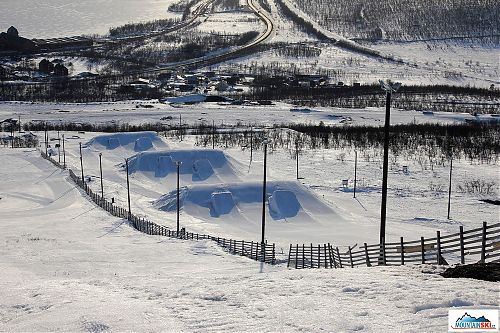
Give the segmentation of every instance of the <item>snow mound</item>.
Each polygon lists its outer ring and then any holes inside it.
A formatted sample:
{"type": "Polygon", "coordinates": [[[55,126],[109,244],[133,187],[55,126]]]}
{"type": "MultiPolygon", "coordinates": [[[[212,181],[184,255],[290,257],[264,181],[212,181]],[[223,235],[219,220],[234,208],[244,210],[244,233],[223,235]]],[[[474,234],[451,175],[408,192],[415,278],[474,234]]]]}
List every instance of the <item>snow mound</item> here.
{"type": "Polygon", "coordinates": [[[93,138],[88,142],[87,142],[85,146],[94,148],[98,150],[106,149],[107,150],[113,150],[121,147],[139,152],[150,150],[156,148],[165,148],[166,146],[162,140],[159,137],[156,132],[132,132],[130,133],[119,133],[100,135],[93,138]]]}
{"type": "Polygon", "coordinates": [[[134,148],[134,151],[145,151],[150,149],[153,148],[153,144],[151,139],[147,137],[141,137],[135,140],[134,148]]]}
{"type": "Polygon", "coordinates": [[[225,191],[219,192],[212,193],[211,198],[211,204],[212,208],[211,215],[214,216],[218,216],[228,214],[231,212],[236,205],[233,197],[231,191],[225,191]]]}
{"type": "Polygon", "coordinates": [[[232,166],[236,164],[220,150],[198,150],[171,150],[165,151],[143,152],[137,154],[129,159],[129,174],[140,173],[152,178],[163,178],[172,175],[176,175],[177,169],[176,162],[181,162],[180,169],[181,176],[185,182],[187,176],[191,176],[190,181],[195,182],[206,181],[212,179],[217,182],[226,181],[235,181],[239,180],[236,169],[232,166]]]}
{"type": "Polygon", "coordinates": [[[272,215],[273,215],[277,218],[288,218],[296,216],[301,208],[301,206],[296,196],[292,191],[286,190],[275,190],[269,198],[269,207],[272,215]]]}
{"type": "MultiPolygon", "coordinates": [[[[243,221],[247,220],[254,221],[259,219],[262,207],[262,183],[249,183],[216,184],[208,185],[194,185],[186,187],[186,191],[183,200],[183,208],[186,213],[201,219],[218,218],[228,214],[235,220],[243,221]]],[[[300,183],[291,181],[272,181],[267,184],[266,190],[267,204],[267,213],[273,220],[296,219],[301,222],[315,220],[316,216],[325,215],[330,215],[334,213],[329,207],[300,183]]],[[[156,200],[152,205],[156,208],[163,211],[170,211],[176,199],[176,191],[172,191],[156,200]]]]}

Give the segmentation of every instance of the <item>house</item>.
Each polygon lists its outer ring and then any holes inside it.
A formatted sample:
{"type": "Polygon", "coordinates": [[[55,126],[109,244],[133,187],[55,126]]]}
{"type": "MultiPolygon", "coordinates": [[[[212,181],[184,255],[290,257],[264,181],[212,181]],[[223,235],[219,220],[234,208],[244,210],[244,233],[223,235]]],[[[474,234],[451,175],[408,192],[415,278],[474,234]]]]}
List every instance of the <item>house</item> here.
{"type": "Polygon", "coordinates": [[[58,63],[54,67],[54,76],[68,76],[69,74],[69,72],[66,66],[63,65],[58,63]]]}
{"type": "Polygon", "coordinates": [[[12,36],[19,37],[19,33],[17,29],[13,26],[12,26],[7,30],[7,34],[12,36]]]}
{"type": "Polygon", "coordinates": [[[11,26],[7,31],[0,33],[0,50],[12,51],[25,52],[32,52],[37,50],[36,44],[32,41],[28,39],[19,36],[19,32],[15,27],[11,26]]]}
{"type": "Polygon", "coordinates": [[[39,63],[38,67],[40,72],[42,72],[48,74],[54,71],[54,67],[55,67],[53,63],[46,59],[42,59],[39,63]]]}

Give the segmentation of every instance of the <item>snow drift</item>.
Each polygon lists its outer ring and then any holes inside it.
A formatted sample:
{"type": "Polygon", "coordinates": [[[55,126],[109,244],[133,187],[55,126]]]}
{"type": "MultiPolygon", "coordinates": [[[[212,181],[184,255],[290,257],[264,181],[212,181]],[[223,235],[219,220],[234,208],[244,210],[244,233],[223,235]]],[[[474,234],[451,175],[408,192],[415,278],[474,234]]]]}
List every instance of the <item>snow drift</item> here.
{"type": "MultiPolygon", "coordinates": [[[[183,187],[181,205],[187,213],[201,219],[207,218],[232,217],[241,220],[254,220],[261,214],[262,204],[262,183],[250,183],[202,185],[183,187]]],[[[292,181],[272,181],[267,184],[266,190],[267,206],[267,213],[274,220],[297,219],[301,221],[315,220],[317,216],[327,215],[331,216],[335,214],[333,210],[325,204],[300,183],[292,181]]],[[[171,212],[176,211],[176,190],[161,197],[153,203],[154,207],[160,210],[171,212]]]]}
{"type": "Polygon", "coordinates": [[[120,133],[100,135],[93,138],[84,146],[88,147],[92,147],[98,150],[113,150],[121,147],[139,152],[150,150],[157,148],[165,148],[166,146],[164,142],[159,138],[156,132],[134,132],[130,133],[120,133]]]}
{"type": "Polygon", "coordinates": [[[227,157],[223,151],[219,150],[176,150],[149,152],[142,152],[133,156],[129,160],[129,174],[142,173],[151,178],[163,178],[172,175],[176,175],[177,169],[176,163],[181,161],[180,172],[184,179],[185,175],[192,176],[190,180],[194,182],[212,180],[219,182],[223,180],[226,181],[238,181],[237,171],[235,167],[236,162],[227,157]]]}

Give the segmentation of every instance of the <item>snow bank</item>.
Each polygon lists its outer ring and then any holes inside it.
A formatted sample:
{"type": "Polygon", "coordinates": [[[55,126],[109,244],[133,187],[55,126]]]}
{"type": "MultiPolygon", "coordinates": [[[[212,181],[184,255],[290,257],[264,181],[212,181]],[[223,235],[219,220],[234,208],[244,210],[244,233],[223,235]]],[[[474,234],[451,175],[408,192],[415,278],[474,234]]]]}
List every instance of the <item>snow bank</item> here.
{"type": "MultiPolygon", "coordinates": [[[[198,218],[220,217],[229,214],[242,217],[260,214],[262,207],[262,183],[250,183],[224,184],[188,186],[183,200],[185,212],[198,218]]],[[[280,220],[294,218],[304,221],[313,220],[318,216],[334,214],[333,210],[298,182],[288,181],[272,181],[267,184],[266,193],[268,200],[268,213],[273,220],[280,220]],[[314,211],[314,215],[308,213],[314,211]]],[[[165,211],[172,211],[171,207],[175,206],[176,192],[172,191],[156,200],[153,204],[155,208],[165,211]]]]}
{"type": "Polygon", "coordinates": [[[296,216],[301,208],[301,206],[296,196],[292,191],[286,190],[275,190],[269,198],[269,207],[272,214],[277,218],[288,218],[296,216]]]}
{"type": "Polygon", "coordinates": [[[181,175],[191,175],[191,180],[195,182],[201,181],[205,181],[213,177],[218,180],[227,179],[238,180],[237,171],[233,168],[233,164],[222,150],[170,150],[169,151],[147,152],[142,152],[131,157],[129,161],[129,173],[143,173],[151,177],[160,178],[166,177],[171,174],[176,174],[176,161],[181,162],[180,171],[181,175]]]}
{"type": "Polygon", "coordinates": [[[131,133],[120,133],[100,135],[93,138],[84,146],[94,148],[98,150],[106,149],[107,150],[113,150],[122,147],[133,150],[137,152],[154,149],[156,147],[164,147],[166,146],[158,136],[156,132],[133,132],[131,133]]]}

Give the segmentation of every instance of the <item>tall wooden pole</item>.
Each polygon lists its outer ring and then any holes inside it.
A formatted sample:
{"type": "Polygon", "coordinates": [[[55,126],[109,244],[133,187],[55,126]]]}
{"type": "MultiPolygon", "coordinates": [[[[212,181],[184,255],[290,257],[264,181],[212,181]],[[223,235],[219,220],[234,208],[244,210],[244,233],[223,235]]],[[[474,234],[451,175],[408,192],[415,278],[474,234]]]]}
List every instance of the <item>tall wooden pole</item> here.
{"type": "Polygon", "coordinates": [[[449,183],[449,189],[448,202],[447,219],[450,219],[451,201],[452,180],[453,161],[452,157],[451,159],[450,162],[450,166],[449,183]]]}
{"type": "Polygon", "coordinates": [[[265,244],[265,233],[266,211],[266,189],[267,183],[266,185],[267,179],[266,181],[267,171],[267,142],[265,142],[264,145],[264,160],[263,181],[263,187],[262,194],[263,192],[262,201],[262,223],[261,240],[261,244],[265,244]]]}
{"type": "Polygon", "coordinates": [[[215,127],[215,122],[213,119],[212,134],[212,148],[215,149],[215,130],[216,132],[215,127]]]}
{"type": "Polygon", "coordinates": [[[126,163],[126,172],[127,190],[128,208],[128,216],[130,219],[131,215],[131,208],[130,191],[129,174],[129,170],[128,159],[125,159],[126,163]]]}
{"type": "Polygon", "coordinates": [[[81,174],[82,184],[85,184],[84,173],[83,162],[82,149],[82,145],[80,141],[79,146],[80,154],[81,174]]]}
{"type": "Polygon", "coordinates": [[[61,161],[60,147],[61,143],[60,135],[60,131],[57,132],[58,136],[58,163],[62,162],[61,161]]]}
{"type": "Polygon", "coordinates": [[[100,176],[101,194],[101,198],[104,199],[103,181],[103,177],[102,162],[102,153],[99,153],[99,157],[100,171],[100,176]]]}
{"type": "Polygon", "coordinates": [[[390,127],[390,110],[391,98],[392,92],[387,90],[386,95],[386,113],[385,117],[384,138],[384,147],[383,170],[382,195],[381,213],[380,236],[380,244],[385,244],[386,218],[387,194],[388,172],[389,147],[390,127]]]}
{"type": "Polygon", "coordinates": [[[63,161],[64,169],[66,169],[66,162],[65,145],[65,137],[63,133],[62,135],[62,139],[63,155],[63,161]]]}
{"type": "Polygon", "coordinates": [[[179,131],[180,141],[182,141],[182,114],[180,114],[179,117],[179,131]]]}
{"type": "Polygon", "coordinates": [[[179,237],[180,227],[180,170],[181,162],[179,161],[176,162],[177,170],[177,212],[176,221],[177,237],[179,237]]]}
{"type": "Polygon", "coordinates": [[[354,198],[356,198],[356,194],[357,178],[357,151],[355,151],[355,160],[354,177],[354,188],[353,190],[354,198]]]}
{"type": "Polygon", "coordinates": [[[296,144],[296,177],[298,181],[299,178],[299,154],[298,141],[296,144]]]}
{"type": "Polygon", "coordinates": [[[251,148],[250,162],[252,162],[253,158],[253,129],[251,126],[250,133],[250,150],[251,148]]]}

